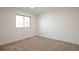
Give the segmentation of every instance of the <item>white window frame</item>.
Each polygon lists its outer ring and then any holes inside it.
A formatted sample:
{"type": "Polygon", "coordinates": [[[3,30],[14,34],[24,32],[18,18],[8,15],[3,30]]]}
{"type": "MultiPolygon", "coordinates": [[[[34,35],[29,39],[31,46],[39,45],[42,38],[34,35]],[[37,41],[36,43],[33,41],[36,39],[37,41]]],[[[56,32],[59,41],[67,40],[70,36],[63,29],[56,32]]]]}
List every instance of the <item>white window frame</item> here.
{"type": "Polygon", "coordinates": [[[31,28],[31,16],[22,15],[18,14],[15,15],[22,16],[23,16],[23,27],[15,27],[18,28],[31,28]],[[25,21],[24,17],[29,17],[30,18],[30,22],[29,27],[25,27],[24,23],[25,25],[24,19],[25,21]]]}

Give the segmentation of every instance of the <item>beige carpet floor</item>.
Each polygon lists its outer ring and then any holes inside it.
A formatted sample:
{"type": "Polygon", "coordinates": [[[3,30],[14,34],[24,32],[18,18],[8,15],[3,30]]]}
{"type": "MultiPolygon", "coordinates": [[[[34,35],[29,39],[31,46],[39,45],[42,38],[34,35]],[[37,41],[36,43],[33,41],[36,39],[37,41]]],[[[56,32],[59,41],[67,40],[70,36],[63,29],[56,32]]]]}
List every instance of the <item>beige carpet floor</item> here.
{"type": "Polygon", "coordinates": [[[0,46],[0,50],[3,51],[79,51],[79,45],[69,43],[65,42],[52,39],[50,39],[38,36],[36,36],[34,37],[22,40],[15,42],[4,45],[0,46]]]}

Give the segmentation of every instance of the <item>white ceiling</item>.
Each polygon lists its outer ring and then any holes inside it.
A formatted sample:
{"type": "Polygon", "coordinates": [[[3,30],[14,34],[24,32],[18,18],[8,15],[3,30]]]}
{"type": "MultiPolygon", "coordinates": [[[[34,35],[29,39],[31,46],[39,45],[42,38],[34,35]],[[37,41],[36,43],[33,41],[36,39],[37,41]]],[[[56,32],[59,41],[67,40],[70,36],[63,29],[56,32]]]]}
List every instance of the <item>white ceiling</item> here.
{"type": "Polygon", "coordinates": [[[30,13],[37,14],[49,11],[54,10],[58,7],[36,7],[32,8],[28,7],[18,7],[15,9],[19,10],[23,10],[22,11],[30,13]]]}

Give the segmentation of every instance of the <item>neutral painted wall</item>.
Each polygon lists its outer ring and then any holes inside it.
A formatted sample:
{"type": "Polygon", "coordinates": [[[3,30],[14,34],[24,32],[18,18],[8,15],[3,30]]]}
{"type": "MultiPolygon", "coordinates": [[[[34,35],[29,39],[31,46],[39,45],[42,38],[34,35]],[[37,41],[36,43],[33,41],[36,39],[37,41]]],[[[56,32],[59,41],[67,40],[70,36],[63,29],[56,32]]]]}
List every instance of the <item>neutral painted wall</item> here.
{"type": "MultiPolygon", "coordinates": [[[[0,20],[0,33],[2,33],[2,27],[1,24],[2,26],[1,18],[0,20]]],[[[2,34],[0,34],[0,39],[2,39],[2,34]]],[[[0,14],[0,18],[2,17],[1,16],[0,14]]],[[[1,14],[1,11],[0,13],[1,14]]]]}
{"type": "Polygon", "coordinates": [[[1,25],[1,29],[2,29],[0,34],[1,36],[0,40],[0,44],[2,44],[6,43],[10,41],[14,41],[16,39],[15,34],[16,30],[15,27],[16,23],[15,25],[15,14],[16,16],[15,11],[13,8],[0,8],[0,17],[1,25]]]}
{"type": "Polygon", "coordinates": [[[22,11],[18,10],[16,10],[16,14],[22,15],[31,16],[31,27],[29,28],[16,28],[16,33],[17,39],[19,39],[29,37],[37,35],[37,19],[35,15],[33,14],[26,13],[22,11]]]}
{"type": "Polygon", "coordinates": [[[36,20],[37,20],[35,16],[31,14],[28,14],[24,12],[20,11],[16,11],[16,9],[14,8],[0,8],[0,33],[1,31],[0,35],[0,45],[3,44],[9,43],[15,41],[20,40],[26,38],[31,37],[37,34],[35,33],[37,32],[36,29],[37,23],[36,25],[36,20]],[[31,24],[32,24],[31,28],[16,28],[16,15],[17,13],[22,14],[29,16],[31,16],[31,24]],[[1,29],[2,29],[3,30],[1,30],[1,29]]]}
{"type": "Polygon", "coordinates": [[[59,8],[57,9],[53,11],[54,10],[44,13],[41,14],[37,17],[39,18],[38,23],[39,21],[38,26],[39,24],[38,29],[38,34],[45,37],[59,40],[64,41],[70,42],[73,43],[79,44],[79,36],[78,38],[79,34],[79,8],[59,8]]]}
{"type": "MultiPolygon", "coordinates": [[[[78,31],[77,29],[78,35],[77,36],[79,40],[79,18],[78,20],[78,25],[77,23],[78,31]]],[[[79,11],[77,16],[79,17],[79,11]]]]}

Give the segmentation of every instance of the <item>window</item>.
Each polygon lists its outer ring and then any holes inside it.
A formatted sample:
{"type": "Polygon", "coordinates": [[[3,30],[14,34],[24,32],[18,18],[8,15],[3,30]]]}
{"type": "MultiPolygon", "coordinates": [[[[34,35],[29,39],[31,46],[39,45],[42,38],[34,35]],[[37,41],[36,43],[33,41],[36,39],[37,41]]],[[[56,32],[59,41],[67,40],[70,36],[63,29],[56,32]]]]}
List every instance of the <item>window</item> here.
{"type": "Polygon", "coordinates": [[[31,22],[30,17],[26,16],[16,15],[16,28],[17,28],[30,27],[31,26],[31,22]]]}

